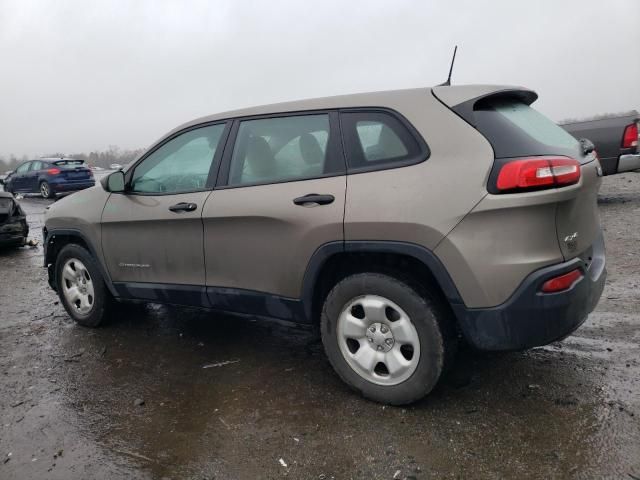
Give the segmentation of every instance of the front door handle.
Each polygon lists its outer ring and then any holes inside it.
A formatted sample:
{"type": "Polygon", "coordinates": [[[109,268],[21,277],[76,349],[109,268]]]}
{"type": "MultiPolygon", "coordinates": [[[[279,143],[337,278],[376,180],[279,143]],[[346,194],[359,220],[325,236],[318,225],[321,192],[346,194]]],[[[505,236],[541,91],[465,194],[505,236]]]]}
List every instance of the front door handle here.
{"type": "Polygon", "coordinates": [[[197,209],[197,204],[193,203],[181,202],[176,204],[169,207],[170,211],[178,213],[183,212],[189,212],[193,211],[197,209]]]}
{"type": "Polygon", "coordinates": [[[332,203],[335,199],[334,195],[324,194],[309,194],[294,199],[293,202],[295,205],[308,206],[312,204],[325,205],[332,203]]]}

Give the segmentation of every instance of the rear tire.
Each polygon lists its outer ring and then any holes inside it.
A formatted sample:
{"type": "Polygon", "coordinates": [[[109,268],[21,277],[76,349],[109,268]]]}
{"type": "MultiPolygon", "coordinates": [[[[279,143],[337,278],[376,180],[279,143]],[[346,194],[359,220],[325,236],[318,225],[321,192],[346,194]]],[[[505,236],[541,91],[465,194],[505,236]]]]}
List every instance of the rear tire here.
{"type": "Polygon", "coordinates": [[[48,199],[52,198],[56,195],[52,192],[50,185],[46,181],[42,181],[40,184],[40,193],[43,198],[48,199]]]}
{"type": "Polygon", "coordinates": [[[70,244],[63,247],[57,257],[55,267],[57,293],[66,311],[78,324],[88,327],[97,327],[105,322],[114,306],[115,301],[108,290],[96,262],[87,250],[78,244],[70,244]]]}
{"type": "Polygon", "coordinates": [[[444,326],[446,321],[444,311],[427,292],[421,294],[406,283],[392,276],[376,273],[361,273],[347,277],[334,286],[326,298],[321,315],[321,334],[326,353],[335,371],[349,386],[371,400],[394,405],[408,404],[425,396],[435,387],[444,369],[451,351],[444,326]]]}

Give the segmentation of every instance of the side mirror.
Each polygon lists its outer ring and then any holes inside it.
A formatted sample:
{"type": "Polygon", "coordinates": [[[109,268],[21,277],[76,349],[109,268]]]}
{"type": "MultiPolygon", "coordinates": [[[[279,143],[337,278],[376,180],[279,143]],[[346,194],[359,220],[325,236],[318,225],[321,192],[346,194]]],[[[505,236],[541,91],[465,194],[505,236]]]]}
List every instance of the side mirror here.
{"type": "Polygon", "coordinates": [[[0,185],[5,185],[5,180],[2,178],[0,178],[0,185]]]}
{"type": "Polygon", "coordinates": [[[123,171],[116,171],[104,178],[101,182],[103,187],[107,192],[111,192],[116,193],[125,191],[125,177],[123,171]]]}
{"type": "Polygon", "coordinates": [[[579,141],[581,145],[583,155],[587,155],[595,150],[595,146],[593,142],[590,140],[586,138],[581,138],[579,141]]]}

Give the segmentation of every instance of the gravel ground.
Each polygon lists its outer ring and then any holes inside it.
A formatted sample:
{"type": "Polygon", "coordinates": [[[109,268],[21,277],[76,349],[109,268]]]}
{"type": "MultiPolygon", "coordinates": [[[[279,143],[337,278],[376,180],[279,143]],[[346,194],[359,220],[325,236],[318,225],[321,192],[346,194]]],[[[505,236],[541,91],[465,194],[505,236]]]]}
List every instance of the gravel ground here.
{"type": "MultiPolygon", "coordinates": [[[[332,371],[316,338],[309,331],[263,321],[153,305],[133,308],[105,328],[91,330],[75,326],[47,286],[41,247],[0,251],[0,479],[293,478],[315,479],[550,478],[586,478],[640,479],[640,255],[640,174],[630,173],[604,179],[599,202],[607,245],[609,278],[598,308],[575,334],[562,342],[520,353],[482,355],[461,351],[453,370],[427,399],[406,408],[386,407],[364,400],[349,391],[332,371]]],[[[34,236],[38,238],[47,201],[31,197],[23,200],[34,236]]]]}

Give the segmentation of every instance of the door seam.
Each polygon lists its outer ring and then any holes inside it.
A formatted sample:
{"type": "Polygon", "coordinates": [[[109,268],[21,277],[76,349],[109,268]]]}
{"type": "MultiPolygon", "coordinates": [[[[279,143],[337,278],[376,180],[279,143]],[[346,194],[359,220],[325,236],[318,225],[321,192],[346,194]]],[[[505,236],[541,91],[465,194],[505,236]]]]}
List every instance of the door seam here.
{"type": "Polygon", "coordinates": [[[205,199],[202,205],[200,216],[202,233],[202,246],[204,274],[204,281],[203,286],[206,287],[208,279],[207,265],[206,248],[205,238],[204,219],[204,211],[205,207],[211,196],[215,190],[211,190],[209,194],[205,199]]]}

